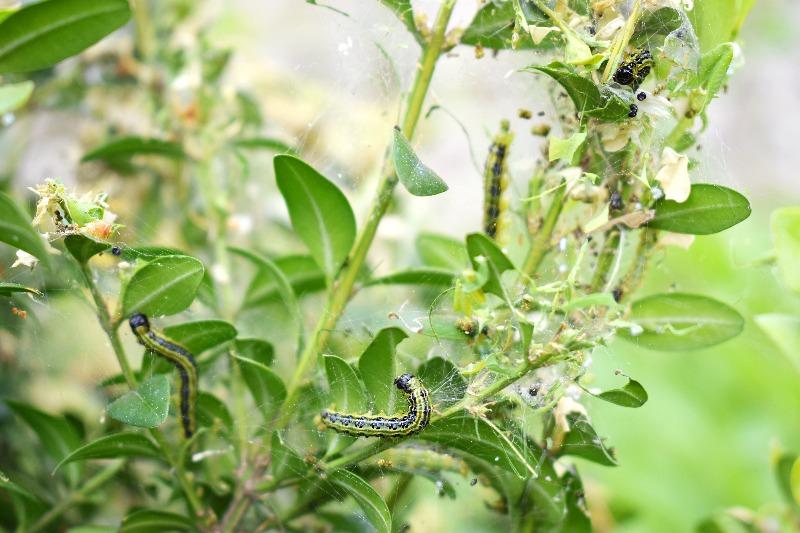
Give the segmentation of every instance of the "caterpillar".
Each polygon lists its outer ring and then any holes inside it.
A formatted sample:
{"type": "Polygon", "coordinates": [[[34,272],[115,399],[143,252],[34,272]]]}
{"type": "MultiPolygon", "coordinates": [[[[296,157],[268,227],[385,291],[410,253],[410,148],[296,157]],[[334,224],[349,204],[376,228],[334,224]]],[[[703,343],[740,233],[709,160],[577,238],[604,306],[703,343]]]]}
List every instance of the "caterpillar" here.
{"type": "Polygon", "coordinates": [[[322,424],[338,432],[354,436],[375,437],[389,437],[408,436],[422,431],[429,424],[431,413],[431,406],[429,393],[419,379],[408,373],[399,376],[394,381],[395,386],[405,394],[409,408],[405,414],[394,416],[362,415],[334,412],[326,410],[321,413],[322,424]]]}
{"type": "Polygon", "coordinates": [[[509,122],[504,120],[501,124],[500,132],[495,137],[490,147],[484,170],[484,211],[483,228],[488,237],[495,239],[502,224],[501,218],[504,206],[503,194],[507,186],[506,162],[509,148],[514,136],[509,130],[509,122]]]}
{"type": "Polygon", "coordinates": [[[149,350],[161,356],[171,363],[178,369],[181,381],[179,408],[184,437],[189,438],[194,434],[196,423],[195,408],[197,396],[197,389],[198,379],[196,363],[193,356],[187,349],[163,335],[152,330],[148,319],[144,314],[138,313],[130,317],[129,324],[138,341],[149,350]]]}
{"type": "Polygon", "coordinates": [[[613,76],[613,80],[622,85],[630,85],[635,93],[638,88],[649,74],[653,63],[650,51],[645,49],[637,52],[628,56],[622,64],[618,67],[613,76]]]}

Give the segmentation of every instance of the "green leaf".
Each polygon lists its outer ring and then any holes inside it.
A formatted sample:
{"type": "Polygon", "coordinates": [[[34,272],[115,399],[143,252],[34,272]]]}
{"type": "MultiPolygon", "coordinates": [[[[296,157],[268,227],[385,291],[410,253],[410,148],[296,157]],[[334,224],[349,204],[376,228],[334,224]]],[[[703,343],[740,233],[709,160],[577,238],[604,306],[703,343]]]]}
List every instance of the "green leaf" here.
{"type": "Polygon", "coordinates": [[[0,282],[0,296],[9,296],[14,293],[19,292],[25,292],[40,296],[43,294],[34,288],[24,286],[19,284],[13,283],[0,282]]]}
{"type": "Polygon", "coordinates": [[[800,511],[800,502],[796,500],[796,489],[793,489],[792,482],[792,473],[793,467],[798,460],[798,456],[793,453],[785,452],[780,454],[774,464],[774,471],[780,491],[786,503],[795,509],[800,511]]]}
{"type": "Polygon", "coordinates": [[[561,160],[567,163],[571,162],[575,154],[585,142],[587,136],[586,132],[577,132],[565,140],[551,136],[549,142],[549,149],[548,153],[549,161],[561,160]]]}
{"type": "MultiPolygon", "coordinates": [[[[369,407],[366,392],[352,367],[342,359],[334,355],[324,355],[323,359],[330,391],[329,398],[329,406],[338,412],[351,413],[365,413],[369,407]]],[[[336,433],[330,437],[328,448],[328,454],[338,453],[356,441],[354,437],[336,433]]]]}
{"type": "Polygon", "coordinates": [[[25,81],[19,83],[0,85],[0,115],[12,112],[24,106],[30,98],[34,88],[34,83],[30,81],[25,81]]]}
{"type": "Polygon", "coordinates": [[[417,29],[411,2],[411,0],[379,0],[383,5],[390,9],[420,44],[424,43],[424,40],[417,29]]]}
{"type": "Polygon", "coordinates": [[[286,203],[293,228],[306,245],[319,266],[326,274],[329,279],[335,275],[348,255],[355,239],[356,226],[352,209],[346,198],[338,187],[302,160],[289,155],[279,155],[274,158],[274,169],[278,187],[286,203]]]}
{"type": "Polygon", "coordinates": [[[670,7],[663,7],[653,11],[646,12],[639,20],[636,25],[631,41],[634,45],[638,47],[645,44],[654,36],[665,36],[680,28],[683,23],[683,19],[679,11],[670,7]]]}
{"type": "MultiPolygon", "coordinates": [[[[461,37],[461,44],[472,45],[480,45],[485,48],[496,50],[511,49],[515,17],[514,5],[511,1],[498,3],[494,2],[486,2],[478,11],[461,37]]],[[[534,26],[551,26],[552,22],[530,1],[522,1],[520,4],[527,23],[534,26]]],[[[559,41],[555,31],[551,33],[537,45],[532,40],[529,36],[525,35],[523,31],[517,44],[517,49],[550,48],[559,41]]]]}
{"type": "Polygon", "coordinates": [[[454,284],[455,274],[448,270],[429,268],[417,268],[396,272],[382,277],[371,279],[364,286],[385,285],[427,285],[439,287],[449,287],[454,284]]]}
{"type": "Polygon", "coordinates": [[[559,62],[554,62],[547,66],[533,66],[523,69],[530,72],[540,72],[548,75],[561,85],[570,97],[579,113],[603,107],[603,99],[599,89],[592,81],[576,73],[571,67],[559,62]]]}
{"type": "Polygon", "coordinates": [[[701,235],[713,234],[722,231],[735,225],[749,217],[751,210],[748,200],[741,194],[731,189],[717,185],[709,184],[693,184],[688,199],[682,203],[671,200],[661,199],[654,204],[655,218],[646,224],[652,228],[678,233],[701,235]]]}
{"type": "Polygon", "coordinates": [[[135,312],[156,316],[177,314],[190,306],[196,295],[203,277],[204,267],[197,259],[187,256],[174,255],[159,257],[141,267],[136,271],[123,289],[122,302],[123,316],[129,316],[135,312]]]}
{"type": "Polygon", "coordinates": [[[698,349],[716,345],[737,336],[744,328],[744,320],[736,310],[721,302],[705,296],[682,293],[670,293],[653,295],[634,302],[627,320],[640,327],[641,331],[618,330],[621,337],[647,348],[666,351],[681,351],[698,349]]]}
{"type": "Polygon", "coordinates": [[[474,267],[478,271],[480,261],[479,257],[484,257],[488,264],[489,276],[483,288],[487,292],[492,293],[501,298],[505,298],[504,289],[501,280],[502,273],[508,270],[513,270],[514,266],[511,262],[494,241],[483,234],[479,233],[468,234],[466,239],[467,251],[474,267]]]}
{"type": "Polygon", "coordinates": [[[197,401],[197,421],[200,426],[211,428],[221,423],[228,433],[232,433],[233,424],[233,420],[224,402],[223,402],[215,396],[205,391],[199,391],[197,401]]]}
{"type": "Polygon", "coordinates": [[[602,392],[598,394],[592,394],[596,397],[611,403],[625,407],[638,408],[645,404],[648,399],[648,394],[642,385],[638,381],[628,378],[627,382],[623,387],[602,392]]]}
{"type": "Polygon", "coordinates": [[[617,466],[617,461],[613,454],[613,451],[607,448],[588,421],[585,416],[579,413],[569,413],[567,419],[569,424],[570,430],[566,435],[559,451],[559,455],[568,455],[577,456],[602,465],[609,466],[617,466]]]}
{"type": "Polygon", "coordinates": [[[31,225],[31,220],[15,203],[9,196],[0,191],[0,241],[20,249],[38,258],[45,264],[49,264],[50,260],[43,238],[31,225]]]}
{"type": "Polygon", "coordinates": [[[309,467],[300,456],[285,444],[279,432],[274,432],[272,437],[271,452],[271,465],[272,473],[275,479],[280,480],[290,477],[303,476],[308,472],[309,467]]]}
{"type": "Polygon", "coordinates": [[[454,449],[468,456],[476,457],[494,466],[510,472],[520,478],[525,478],[536,474],[536,463],[530,461],[530,457],[527,451],[519,449],[515,444],[492,425],[483,419],[470,416],[465,411],[454,416],[436,421],[418,435],[418,439],[435,443],[444,447],[454,449]]]}
{"type": "Polygon", "coordinates": [[[108,414],[111,418],[132,426],[148,428],[153,428],[162,424],[166,419],[169,411],[170,389],[169,379],[164,374],[156,374],[144,382],[136,389],[125,394],[110,404],[107,409],[108,414]]]}
{"type": "MultiPolygon", "coordinates": [[[[60,461],[71,452],[80,446],[80,437],[74,426],[63,417],[52,415],[39,410],[27,404],[6,399],[5,403],[13,413],[24,421],[36,434],[46,454],[56,461],[60,461]]],[[[80,477],[80,469],[77,465],[73,465],[64,473],[72,486],[76,485],[80,477]]]]}
{"type": "Polygon", "coordinates": [[[274,348],[272,344],[264,340],[255,338],[247,338],[245,339],[237,339],[234,345],[237,354],[241,356],[255,361],[265,366],[271,366],[274,359],[274,348]]]}
{"type": "Polygon", "coordinates": [[[98,160],[114,162],[125,160],[138,155],[155,155],[173,159],[181,159],[187,156],[179,143],[150,138],[129,136],[110,141],[92,150],[83,156],[81,161],[85,162],[98,160]]]}
{"type": "Polygon", "coordinates": [[[394,130],[394,137],[392,151],[393,164],[399,180],[410,194],[417,196],[431,196],[440,194],[448,190],[447,184],[433,171],[421,162],[406,138],[397,126],[394,130]]]}
{"type": "Polygon", "coordinates": [[[250,149],[268,150],[276,153],[297,154],[298,150],[287,143],[278,139],[263,137],[257,137],[253,138],[236,139],[233,143],[236,148],[250,149]]]}
{"type": "Polygon", "coordinates": [[[397,394],[394,380],[397,375],[395,362],[397,345],[409,336],[404,331],[395,327],[381,329],[359,358],[359,371],[368,391],[373,399],[374,412],[381,412],[392,415],[395,411],[397,394]]]}
{"type": "Polygon", "coordinates": [[[235,327],[229,323],[221,320],[205,320],[168,326],[163,329],[165,335],[179,343],[195,356],[205,351],[225,343],[235,338],[237,334],[235,327]]]}
{"type": "Polygon", "coordinates": [[[432,267],[439,268],[455,272],[459,272],[467,266],[469,258],[463,243],[445,236],[433,234],[422,233],[417,236],[416,243],[416,248],[423,264],[432,267]]]}
{"type": "MultiPolygon", "coordinates": [[[[463,398],[467,388],[467,384],[463,377],[452,362],[437,356],[424,362],[418,367],[416,375],[430,393],[432,404],[438,409],[442,409],[454,404],[463,398]]],[[[465,335],[461,333],[460,341],[465,335]]]]}
{"type": "Polygon", "coordinates": [[[110,459],[128,457],[161,458],[160,452],[153,442],[142,434],[129,432],[124,432],[103,436],[77,449],[62,459],[60,463],[56,466],[56,470],[62,466],[71,462],[95,459],[110,459]]]}
{"type": "MultiPolygon", "coordinates": [[[[311,256],[305,255],[291,255],[274,259],[274,264],[283,274],[297,297],[324,289],[326,285],[325,275],[311,256]]],[[[262,267],[252,279],[246,293],[245,300],[243,304],[243,309],[249,309],[270,303],[277,298],[281,298],[281,291],[285,289],[272,273],[272,271],[262,267]]]]}
{"type": "Polygon", "coordinates": [[[273,370],[254,360],[238,356],[237,360],[240,364],[242,376],[253,398],[257,408],[264,417],[265,422],[270,423],[276,411],[282,406],[287,394],[286,388],[281,378],[273,370]]]}
{"type": "Polygon", "coordinates": [[[786,207],[777,209],[772,213],[770,226],[775,247],[778,269],[786,285],[793,290],[800,292],[800,207],[786,207]]]}
{"type": "Polygon", "coordinates": [[[148,509],[141,509],[132,512],[125,517],[119,529],[119,533],[148,533],[172,531],[195,531],[194,522],[190,519],[181,515],[167,511],[148,509]]]}
{"type": "Polygon", "coordinates": [[[755,316],[755,322],[770,339],[793,364],[800,370],[800,353],[797,348],[800,344],[800,317],[778,314],[764,314],[755,316]]]}
{"type": "Polygon", "coordinates": [[[355,474],[343,469],[329,473],[328,480],[343,489],[348,495],[352,496],[364,513],[367,520],[378,533],[392,533],[392,519],[390,511],[381,496],[363,479],[355,474]]]}
{"type": "Polygon", "coordinates": [[[735,37],[756,0],[702,0],[695,3],[694,7],[688,14],[699,40],[702,52],[710,50],[722,43],[732,41],[735,37]]]}
{"type": "Polygon", "coordinates": [[[698,86],[703,88],[705,92],[702,101],[697,104],[695,110],[699,113],[704,111],[713,99],[719,92],[727,80],[729,69],[734,57],[735,51],[735,45],[732,43],[723,43],[702,55],[698,69],[696,82],[698,86]]]}
{"type": "Polygon", "coordinates": [[[81,235],[68,235],[64,240],[65,247],[76,260],[81,263],[86,263],[91,257],[112,247],[110,244],[81,235]]]}
{"type": "Polygon", "coordinates": [[[9,16],[0,23],[0,73],[33,71],[45,68],[80,52],[123,25],[129,20],[131,12],[126,0],[52,0],[29,4],[9,16]]]}

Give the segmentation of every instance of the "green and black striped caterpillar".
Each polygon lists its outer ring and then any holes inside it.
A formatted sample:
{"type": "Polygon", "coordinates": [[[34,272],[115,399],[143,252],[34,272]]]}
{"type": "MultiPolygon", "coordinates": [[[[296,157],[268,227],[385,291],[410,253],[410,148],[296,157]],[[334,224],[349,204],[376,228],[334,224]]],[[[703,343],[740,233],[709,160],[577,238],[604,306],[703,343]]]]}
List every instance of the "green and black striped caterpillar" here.
{"type": "Polygon", "coordinates": [[[500,131],[495,137],[490,147],[484,170],[484,211],[483,228],[488,237],[495,239],[502,225],[503,210],[505,207],[503,195],[508,183],[506,163],[509,147],[513,139],[513,133],[510,133],[508,121],[502,121],[500,131]]]}
{"type": "Polygon", "coordinates": [[[410,374],[403,374],[394,380],[395,386],[404,393],[408,402],[408,411],[402,415],[390,416],[347,414],[325,410],[321,414],[322,423],[329,428],[341,433],[355,436],[376,437],[394,437],[411,435],[421,431],[429,424],[431,413],[431,406],[429,393],[419,379],[410,374]]]}
{"type": "Polygon", "coordinates": [[[152,330],[147,317],[143,314],[138,313],[131,316],[129,320],[130,327],[140,343],[149,350],[164,358],[171,363],[178,369],[181,382],[179,407],[184,438],[189,438],[194,434],[196,425],[195,407],[196,403],[198,386],[198,377],[196,364],[193,355],[184,347],[172,340],[152,330]]]}
{"type": "Polygon", "coordinates": [[[649,50],[644,49],[632,54],[626,58],[624,62],[618,67],[613,76],[613,80],[622,85],[629,85],[635,92],[649,74],[653,65],[652,56],[649,50]]]}

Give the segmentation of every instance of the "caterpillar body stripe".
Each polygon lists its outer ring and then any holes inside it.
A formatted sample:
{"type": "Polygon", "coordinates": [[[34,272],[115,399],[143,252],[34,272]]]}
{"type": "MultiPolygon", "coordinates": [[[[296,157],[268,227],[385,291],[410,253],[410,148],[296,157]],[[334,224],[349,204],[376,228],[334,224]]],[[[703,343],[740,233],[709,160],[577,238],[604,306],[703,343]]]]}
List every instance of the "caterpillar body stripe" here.
{"type": "Polygon", "coordinates": [[[130,327],[140,343],[151,351],[164,358],[177,368],[181,381],[179,405],[182,429],[185,438],[189,438],[195,433],[196,419],[195,408],[197,399],[198,381],[197,367],[193,355],[184,347],[174,341],[151,329],[148,318],[143,314],[138,313],[131,316],[129,320],[130,327]]]}
{"type": "Polygon", "coordinates": [[[321,413],[322,424],[338,432],[354,436],[377,437],[395,437],[412,435],[423,430],[430,422],[431,411],[430,394],[418,378],[410,374],[403,374],[394,380],[395,385],[406,397],[408,404],[408,411],[401,415],[393,416],[363,415],[335,412],[326,410],[321,413]]]}
{"type": "Polygon", "coordinates": [[[506,161],[510,145],[513,139],[513,134],[509,130],[509,121],[502,121],[500,131],[495,137],[490,147],[484,170],[484,212],[483,227],[486,235],[493,239],[497,237],[502,221],[503,210],[506,206],[503,197],[508,182],[506,161]]]}

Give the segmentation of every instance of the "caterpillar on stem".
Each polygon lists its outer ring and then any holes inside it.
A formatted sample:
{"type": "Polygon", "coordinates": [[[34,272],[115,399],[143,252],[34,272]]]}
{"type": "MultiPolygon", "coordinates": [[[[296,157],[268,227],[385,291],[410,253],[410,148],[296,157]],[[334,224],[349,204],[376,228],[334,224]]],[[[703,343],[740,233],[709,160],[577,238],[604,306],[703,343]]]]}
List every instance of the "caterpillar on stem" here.
{"type": "Polygon", "coordinates": [[[321,420],[324,425],[338,432],[354,436],[377,437],[394,437],[411,435],[421,431],[429,424],[431,413],[431,405],[429,393],[419,379],[410,374],[403,374],[394,380],[395,386],[404,393],[408,402],[408,411],[401,415],[393,416],[363,415],[342,413],[325,410],[321,414],[321,420]]]}
{"type": "Polygon", "coordinates": [[[138,313],[130,317],[129,324],[138,341],[149,350],[166,359],[178,369],[181,381],[179,408],[184,437],[188,439],[194,434],[196,425],[195,407],[197,396],[198,377],[196,363],[192,354],[185,348],[174,341],[151,329],[148,318],[144,314],[138,313]]]}
{"type": "Polygon", "coordinates": [[[484,211],[483,228],[488,237],[495,239],[502,228],[504,211],[506,201],[503,196],[508,183],[506,162],[509,148],[514,136],[510,131],[509,121],[505,120],[501,123],[501,129],[495,137],[490,147],[484,170],[484,211]]]}

